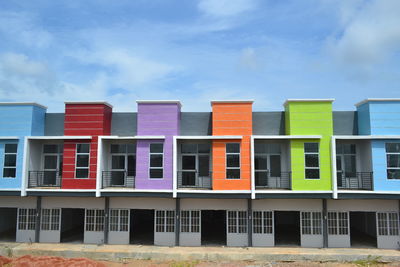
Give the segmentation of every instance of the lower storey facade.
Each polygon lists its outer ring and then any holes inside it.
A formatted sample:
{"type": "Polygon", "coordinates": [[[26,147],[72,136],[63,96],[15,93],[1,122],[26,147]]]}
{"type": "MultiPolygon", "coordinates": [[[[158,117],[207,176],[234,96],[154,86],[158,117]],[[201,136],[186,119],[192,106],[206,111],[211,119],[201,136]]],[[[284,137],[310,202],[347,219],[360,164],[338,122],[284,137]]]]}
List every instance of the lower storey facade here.
{"type": "Polygon", "coordinates": [[[205,246],[209,245],[270,247],[275,246],[330,247],[369,247],[398,249],[400,244],[399,227],[399,200],[359,199],[334,200],[330,199],[219,199],[195,198],[117,197],[33,197],[1,196],[0,201],[0,242],[27,242],[135,244],[156,245],[205,246]]]}

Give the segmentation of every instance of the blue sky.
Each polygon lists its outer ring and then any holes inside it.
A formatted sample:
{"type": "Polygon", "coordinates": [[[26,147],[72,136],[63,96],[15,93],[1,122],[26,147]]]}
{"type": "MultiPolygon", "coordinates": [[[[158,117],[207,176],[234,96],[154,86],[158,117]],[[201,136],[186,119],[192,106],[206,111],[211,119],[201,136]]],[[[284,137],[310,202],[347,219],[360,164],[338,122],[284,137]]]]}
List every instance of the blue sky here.
{"type": "Polygon", "coordinates": [[[283,110],[282,103],[288,98],[335,98],[334,109],[339,110],[354,110],[354,104],[366,98],[389,97],[400,97],[400,0],[242,0],[138,0],[132,1],[85,0],[53,1],[49,0],[17,1],[0,1],[0,101],[35,101],[48,106],[50,112],[59,112],[64,110],[63,101],[86,101],[105,100],[114,105],[114,111],[136,111],[136,100],[151,99],[178,99],[182,101],[184,111],[210,111],[210,100],[235,99],[255,99],[254,111],[283,110]]]}

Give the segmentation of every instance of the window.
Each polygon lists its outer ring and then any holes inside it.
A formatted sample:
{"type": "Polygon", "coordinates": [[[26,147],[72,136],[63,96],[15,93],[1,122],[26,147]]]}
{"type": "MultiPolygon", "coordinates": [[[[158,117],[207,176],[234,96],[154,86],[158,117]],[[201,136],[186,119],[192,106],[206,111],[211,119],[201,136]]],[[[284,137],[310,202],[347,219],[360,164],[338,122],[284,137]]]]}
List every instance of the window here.
{"type": "Polygon", "coordinates": [[[104,210],[94,209],[87,209],[86,212],[86,228],[85,226],[86,231],[93,231],[100,232],[104,230],[105,213],[104,210]]]}
{"type": "Polygon", "coordinates": [[[110,209],[110,221],[109,230],[111,231],[122,232],[126,232],[128,231],[129,219],[129,210],[125,209],[110,209]]]}
{"type": "Polygon", "coordinates": [[[35,209],[31,209],[21,208],[19,209],[18,210],[18,230],[35,230],[36,226],[36,218],[37,210],[35,209]]]}
{"type": "Polygon", "coordinates": [[[199,233],[200,231],[200,211],[197,211],[194,210],[190,211],[181,211],[181,232],[186,233],[199,233]]]}
{"type": "Polygon", "coordinates": [[[152,178],[163,178],[163,144],[161,143],[152,143],[154,144],[150,144],[150,173],[149,177],[152,178]]]}
{"type": "Polygon", "coordinates": [[[348,235],[348,213],[346,212],[328,212],[328,234],[331,235],[348,235]]]}
{"type": "Polygon", "coordinates": [[[387,179],[400,179],[400,143],[387,143],[386,146],[387,169],[387,179]]]}
{"type": "Polygon", "coordinates": [[[395,236],[399,235],[399,222],[398,213],[394,212],[379,212],[378,214],[377,212],[378,222],[378,234],[380,235],[384,235],[395,236]]]}
{"type": "Polygon", "coordinates": [[[238,143],[227,143],[226,146],[226,175],[227,179],[240,179],[240,144],[238,143]]]}
{"type": "Polygon", "coordinates": [[[320,177],[319,162],[319,144],[317,143],[304,143],[305,166],[305,178],[308,179],[319,179],[320,177]]]}
{"type": "Polygon", "coordinates": [[[75,177],[78,178],[88,178],[89,176],[89,159],[90,145],[88,144],[77,144],[76,147],[76,172],[75,177]]]}
{"type": "Polygon", "coordinates": [[[174,232],[175,230],[175,211],[171,210],[156,210],[156,232],[174,232]]]}
{"type": "Polygon", "coordinates": [[[57,231],[59,230],[60,220],[60,209],[42,209],[41,228],[41,230],[46,230],[57,231]]]}
{"type": "Polygon", "coordinates": [[[302,230],[302,234],[305,235],[321,235],[322,233],[322,213],[320,212],[302,212],[301,214],[302,230]]]}
{"type": "Polygon", "coordinates": [[[253,233],[258,234],[272,234],[273,230],[273,226],[272,211],[253,211],[253,233]]]}
{"type": "Polygon", "coordinates": [[[5,144],[4,153],[4,158],[3,177],[6,178],[15,178],[16,176],[16,170],[17,150],[17,144],[5,144]]]}
{"type": "Polygon", "coordinates": [[[245,211],[228,211],[228,233],[247,233],[247,212],[245,211]]]}

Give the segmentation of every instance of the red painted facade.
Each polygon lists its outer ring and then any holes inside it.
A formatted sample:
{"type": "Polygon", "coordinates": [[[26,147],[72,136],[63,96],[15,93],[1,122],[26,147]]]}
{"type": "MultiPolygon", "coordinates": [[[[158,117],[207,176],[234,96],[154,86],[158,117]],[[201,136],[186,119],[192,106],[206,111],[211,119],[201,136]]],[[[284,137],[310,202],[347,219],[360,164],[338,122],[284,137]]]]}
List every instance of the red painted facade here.
{"type": "Polygon", "coordinates": [[[111,134],[111,128],[112,108],[106,104],[98,103],[66,103],[64,126],[64,135],[69,136],[92,136],[92,139],[80,140],[65,140],[64,145],[63,163],[62,186],[63,189],[96,189],[96,183],[97,159],[98,140],[98,136],[111,134]],[[80,143],[90,144],[89,174],[89,178],[75,178],[76,150],[76,145],[80,143]]]}

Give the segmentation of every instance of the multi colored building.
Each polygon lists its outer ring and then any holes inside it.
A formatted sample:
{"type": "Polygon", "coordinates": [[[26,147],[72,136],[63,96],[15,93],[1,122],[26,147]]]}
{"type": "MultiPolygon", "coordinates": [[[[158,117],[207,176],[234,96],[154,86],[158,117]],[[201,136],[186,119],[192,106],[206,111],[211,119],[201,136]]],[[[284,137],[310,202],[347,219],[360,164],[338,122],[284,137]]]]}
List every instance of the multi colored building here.
{"type": "Polygon", "coordinates": [[[256,112],[252,110],[253,101],[211,101],[211,112],[182,112],[181,104],[178,100],[156,101],[137,101],[137,112],[113,112],[113,107],[105,102],[65,102],[65,113],[49,113],[44,106],[34,103],[0,103],[0,241],[33,242],[63,242],[123,244],[141,244],[193,246],[212,245],[241,246],[362,247],[399,248],[400,174],[400,99],[368,99],[358,103],[353,111],[332,111],[333,99],[289,99],[284,104],[284,110],[275,112],[256,112]]]}

